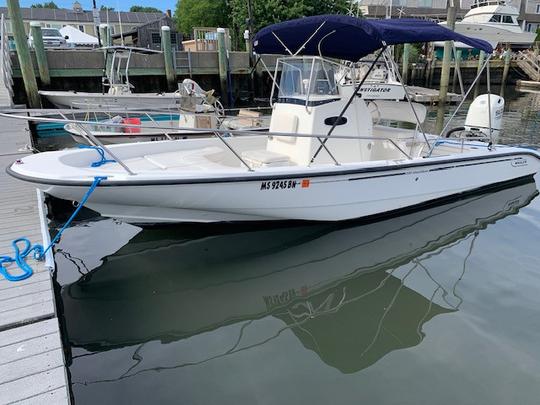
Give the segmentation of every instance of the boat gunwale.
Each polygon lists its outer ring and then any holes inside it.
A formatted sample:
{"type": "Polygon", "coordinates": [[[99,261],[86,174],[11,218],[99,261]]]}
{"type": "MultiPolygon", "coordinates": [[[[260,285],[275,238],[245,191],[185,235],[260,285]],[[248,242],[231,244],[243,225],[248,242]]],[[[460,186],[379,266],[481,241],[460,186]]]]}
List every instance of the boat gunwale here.
{"type": "MultiPolygon", "coordinates": [[[[122,187],[168,185],[193,184],[202,184],[244,182],[284,180],[290,180],[300,178],[313,178],[343,176],[358,174],[397,171],[405,169],[413,169],[419,167],[448,165],[454,163],[499,159],[494,162],[511,160],[513,159],[500,159],[523,155],[527,155],[535,158],[540,161],[540,154],[526,149],[520,149],[494,155],[481,155],[467,156],[460,158],[444,159],[444,157],[437,157],[411,163],[405,163],[341,170],[311,172],[281,173],[269,173],[265,175],[260,172],[247,172],[240,176],[233,176],[206,178],[184,178],[152,179],[137,180],[130,176],[120,180],[103,180],[97,187],[122,187]]],[[[5,168],[7,174],[20,180],[32,183],[55,186],[87,187],[93,183],[93,179],[79,180],[46,179],[22,174],[12,169],[15,162],[5,168]]],[[[349,180],[358,180],[398,175],[402,173],[378,176],[372,176],[349,180]]],[[[97,172],[94,176],[105,176],[107,172],[97,172]]],[[[434,170],[443,170],[455,167],[438,167],[434,170]]],[[[482,164],[484,163],[474,163],[468,165],[482,164]]]]}

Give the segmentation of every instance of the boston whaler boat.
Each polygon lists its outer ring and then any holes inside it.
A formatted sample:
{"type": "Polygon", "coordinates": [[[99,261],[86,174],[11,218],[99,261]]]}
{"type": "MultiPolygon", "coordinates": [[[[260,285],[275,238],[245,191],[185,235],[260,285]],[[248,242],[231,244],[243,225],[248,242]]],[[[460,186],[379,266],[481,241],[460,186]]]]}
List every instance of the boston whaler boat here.
{"type": "MultiPolygon", "coordinates": [[[[91,185],[97,186],[85,204],[103,215],[134,223],[202,222],[260,220],[295,220],[338,221],[392,212],[461,194],[532,177],[540,169],[540,155],[531,150],[497,145],[465,136],[448,138],[423,133],[417,104],[390,104],[388,110],[412,114],[419,121],[416,129],[394,128],[373,123],[373,116],[366,102],[355,93],[364,83],[343,84],[334,74],[341,69],[328,57],[354,62],[380,48],[379,56],[387,46],[403,43],[456,40],[491,53],[493,48],[485,41],[468,38],[431,22],[406,19],[377,21],[345,16],[326,15],[299,19],[268,26],[255,35],[254,47],[257,53],[278,54],[288,51],[292,56],[279,58],[280,82],[275,84],[279,98],[274,104],[269,133],[244,136],[223,137],[223,130],[213,138],[116,145],[99,149],[76,149],[42,153],[21,158],[8,168],[9,174],[22,180],[35,183],[39,188],[56,197],[80,202],[91,185]],[[95,164],[98,152],[104,153],[109,162],[95,164]]],[[[478,103],[486,105],[488,121],[476,129],[491,138],[493,118],[502,113],[499,98],[488,95],[478,103]]],[[[384,104],[377,107],[381,117],[385,115],[384,104]]]]}
{"type": "Polygon", "coordinates": [[[110,46],[104,48],[106,55],[102,92],[48,91],[39,91],[40,95],[45,97],[58,108],[74,108],[78,109],[99,108],[114,110],[139,109],[143,106],[148,109],[161,109],[176,106],[193,109],[198,105],[202,105],[208,99],[213,99],[212,95],[213,91],[204,91],[193,80],[187,79],[182,82],[176,92],[164,93],[132,93],[134,87],[129,80],[129,66],[134,55],[141,58],[160,52],[151,49],[123,46],[110,46]],[[105,92],[105,87],[109,88],[105,92]]]}

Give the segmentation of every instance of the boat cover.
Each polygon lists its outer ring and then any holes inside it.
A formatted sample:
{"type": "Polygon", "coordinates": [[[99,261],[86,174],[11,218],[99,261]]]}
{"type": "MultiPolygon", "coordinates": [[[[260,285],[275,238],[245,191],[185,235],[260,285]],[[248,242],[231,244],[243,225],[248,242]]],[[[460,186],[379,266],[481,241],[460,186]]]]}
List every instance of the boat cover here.
{"type": "Polygon", "coordinates": [[[268,26],[259,31],[254,38],[254,49],[259,54],[283,54],[288,52],[299,55],[319,55],[346,60],[354,62],[384,46],[406,43],[418,43],[438,41],[458,41],[489,53],[493,51],[492,46],[486,41],[465,36],[450,30],[432,21],[416,19],[394,19],[374,20],[342,15],[321,15],[286,21],[268,26]]]}

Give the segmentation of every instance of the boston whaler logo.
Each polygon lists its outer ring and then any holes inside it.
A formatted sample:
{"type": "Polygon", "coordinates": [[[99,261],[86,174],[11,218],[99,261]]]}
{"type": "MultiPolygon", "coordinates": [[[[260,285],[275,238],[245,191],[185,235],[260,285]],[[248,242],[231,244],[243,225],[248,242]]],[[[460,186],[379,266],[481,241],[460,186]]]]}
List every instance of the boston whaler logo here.
{"type": "Polygon", "coordinates": [[[528,164],[528,162],[526,158],[520,157],[515,159],[514,158],[511,162],[511,165],[514,167],[518,167],[527,166],[528,164]]]}

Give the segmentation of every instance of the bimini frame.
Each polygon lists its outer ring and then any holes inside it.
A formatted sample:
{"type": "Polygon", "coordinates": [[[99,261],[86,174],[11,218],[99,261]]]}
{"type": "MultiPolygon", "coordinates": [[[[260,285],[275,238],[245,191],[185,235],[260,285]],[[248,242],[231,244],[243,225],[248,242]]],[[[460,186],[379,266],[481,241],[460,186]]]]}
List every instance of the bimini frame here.
{"type": "MultiPolygon", "coordinates": [[[[490,148],[493,142],[493,134],[491,118],[490,99],[490,76],[489,63],[492,55],[489,55],[468,89],[465,93],[460,103],[444,126],[443,129],[436,139],[430,142],[424,130],[407,88],[404,83],[397,64],[391,55],[386,54],[385,62],[390,63],[397,80],[402,84],[406,99],[410,106],[415,117],[417,126],[422,134],[425,142],[429,149],[426,157],[431,156],[435,147],[440,144],[440,138],[442,138],[446,130],[464,103],[467,97],[483,73],[485,68],[487,72],[489,132],[490,148]]],[[[360,82],[356,85],[354,74],[352,78],[355,89],[332,126],[329,130],[324,139],[319,139],[321,144],[312,157],[311,162],[312,164],[320,152],[323,148],[329,152],[325,145],[328,139],[332,134],[339,120],[343,116],[350,106],[355,97],[359,95],[359,91],[373,69],[380,59],[382,55],[386,53],[389,48],[387,44],[383,42],[383,46],[378,52],[375,59],[370,65],[368,70],[360,82]]],[[[315,36],[324,25],[324,20],[307,39],[297,51],[293,53],[278,36],[274,31],[272,34],[283,47],[286,52],[291,56],[297,56],[315,36]]],[[[279,58],[273,75],[264,62],[261,55],[258,55],[258,61],[260,60],[267,72],[273,80],[273,84],[270,99],[270,104],[272,105],[275,86],[279,89],[277,81],[279,58]]],[[[318,42],[317,47],[320,57],[324,59],[324,57],[321,53],[321,43],[331,37],[336,31],[334,30],[327,34],[318,42]]],[[[460,83],[462,87],[461,72],[458,72],[460,83]]],[[[330,155],[337,165],[340,165],[335,160],[331,154],[330,155]]]]}

